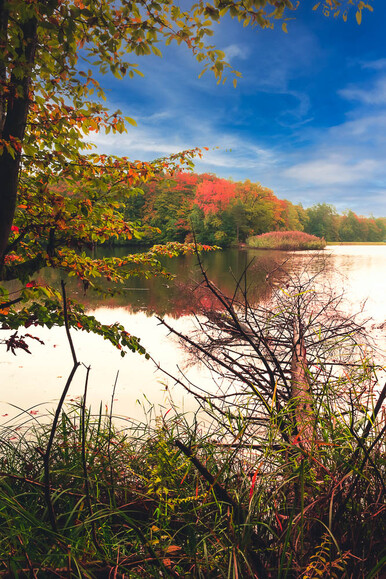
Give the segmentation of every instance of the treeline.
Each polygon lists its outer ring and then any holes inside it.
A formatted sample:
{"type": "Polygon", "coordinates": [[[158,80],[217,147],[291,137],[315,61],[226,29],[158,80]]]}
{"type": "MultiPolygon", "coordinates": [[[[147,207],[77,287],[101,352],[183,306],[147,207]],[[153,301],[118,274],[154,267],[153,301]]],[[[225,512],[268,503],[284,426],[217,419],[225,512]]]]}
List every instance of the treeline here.
{"type": "Polygon", "coordinates": [[[125,218],[131,221],[139,220],[157,229],[147,239],[152,242],[182,241],[192,241],[192,225],[199,243],[225,245],[245,242],[248,237],[271,231],[286,231],[291,230],[302,231],[324,238],[328,241],[380,242],[386,238],[386,218],[359,217],[351,210],[340,216],[333,206],[323,203],[304,209],[301,204],[294,204],[287,200],[279,200],[272,191],[258,183],[244,182],[235,182],[219,178],[211,174],[199,174],[181,172],[168,179],[160,179],[142,187],[144,194],[139,194],[125,201],[125,218]]]}

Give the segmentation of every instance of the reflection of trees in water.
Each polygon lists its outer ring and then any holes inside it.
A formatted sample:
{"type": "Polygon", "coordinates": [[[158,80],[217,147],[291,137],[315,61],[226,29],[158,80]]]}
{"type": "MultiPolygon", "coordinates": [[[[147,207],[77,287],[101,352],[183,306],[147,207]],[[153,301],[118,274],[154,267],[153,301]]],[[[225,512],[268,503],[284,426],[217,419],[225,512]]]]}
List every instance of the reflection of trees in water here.
{"type": "MultiPolygon", "coordinates": [[[[176,318],[196,312],[205,301],[208,306],[213,297],[200,284],[202,279],[196,256],[190,254],[171,259],[166,257],[162,262],[175,277],[172,281],[161,277],[148,279],[133,277],[125,287],[115,286],[107,281],[97,280],[107,295],[100,294],[90,290],[85,293],[81,284],[76,278],[67,278],[67,294],[74,297],[88,309],[94,309],[101,306],[112,308],[123,307],[134,313],[144,310],[149,316],[154,314],[165,315],[176,318]],[[115,295],[108,295],[110,290],[119,290],[115,295]]],[[[291,271],[296,271],[308,262],[310,268],[320,268],[320,258],[314,255],[311,261],[308,252],[292,254],[288,252],[229,249],[210,253],[204,253],[202,257],[204,266],[213,282],[224,294],[232,294],[243,272],[247,267],[247,274],[241,282],[240,291],[248,290],[250,302],[256,303],[269,298],[271,290],[267,280],[267,275],[274,271],[273,276],[277,283],[282,278],[283,272],[278,266],[284,262],[291,271]]],[[[52,269],[42,270],[38,282],[59,286],[60,282],[60,273],[52,269]]],[[[114,248],[115,255],[122,256],[127,252],[127,248],[114,248]]],[[[111,248],[107,251],[111,253],[111,248]]]]}

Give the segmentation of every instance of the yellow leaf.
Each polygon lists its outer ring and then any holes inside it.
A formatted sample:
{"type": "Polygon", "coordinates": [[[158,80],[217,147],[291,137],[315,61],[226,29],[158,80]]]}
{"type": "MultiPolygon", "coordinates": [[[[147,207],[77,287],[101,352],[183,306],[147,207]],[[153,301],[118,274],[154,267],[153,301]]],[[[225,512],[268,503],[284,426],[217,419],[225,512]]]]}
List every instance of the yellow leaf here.
{"type": "Polygon", "coordinates": [[[358,10],[356,13],[356,19],[359,26],[361,23],[362,18],[362,14],[361,10],[358,10]]]}
{"type": "Polygon", "coordinates": [[[235,89],[237,86],[237,80],[235,77],[233,80],[233,85],[235,89]]]}
{"type": "Polygon", "coordinates": [[[137,123],[133,118],[129,117],[125,117],[125,120],[133,126],[137,126],[137,123]]]}
{"type": "Polygon", "coordinates": [[[320,2],[317,3],[317,4],[313,6],[312,10],[315,10],[313,11],[317,10],[320,5],[320,2]]]}
{"type": "Polygon", "coordinates": [[[162,57],[162,52],[157,48],[159,47],[153,46],[152,49],[153,53],[158,56],[161,57],[162,57]]]}
{"type": "Polygon", "coordinates": [[[282,25],[282,30],[286,33],[288,33],[287,27],[287,23],[285,22],[283,22],[282,25]]]}

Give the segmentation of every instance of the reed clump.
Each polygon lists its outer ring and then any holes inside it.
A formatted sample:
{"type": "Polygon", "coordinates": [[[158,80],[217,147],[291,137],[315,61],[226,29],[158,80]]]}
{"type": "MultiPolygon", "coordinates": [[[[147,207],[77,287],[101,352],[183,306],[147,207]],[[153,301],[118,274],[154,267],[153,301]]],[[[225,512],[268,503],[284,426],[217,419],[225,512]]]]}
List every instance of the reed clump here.
{"type": "Polygon", "coordinates": [[[263,249],[286,250],[290,251],[303,250],[323,250],[327,245],[324,239],[304,232],[296,231],[274,231],[250,237],[246,241],[247,245],[254,248],[263,249]]]}

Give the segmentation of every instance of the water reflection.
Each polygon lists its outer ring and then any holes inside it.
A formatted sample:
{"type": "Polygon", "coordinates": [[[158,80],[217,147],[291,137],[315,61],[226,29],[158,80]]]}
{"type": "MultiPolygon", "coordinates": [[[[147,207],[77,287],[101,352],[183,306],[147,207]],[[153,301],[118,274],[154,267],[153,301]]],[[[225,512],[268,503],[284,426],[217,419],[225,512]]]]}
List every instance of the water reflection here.
{"type": "MultiPolygon", "coordinates": [[[[286,267],[294,274],[300,274],[305,269],[312,274],[322,270],[320,281],[329,283],[339,291],[344,287],[347,297],[347,311],[357,311],[366,298],[366,316],[374,318],[370,330],[381,345],[385,333],[380,327],[385,317],[384,288],[386,284],[386,246],[334,246],[319,254],[308,252],[297,253],[234,249],[204,255],[204,266],[213,282],[225,293],[232,294],[237,281],[248,264],[247,282],[252,302],[269,297],[266,274],[275,269],[274,282],[279,284],[282,273],[277,264],[286,262],[286,267]]],[[[176,276],[176,281],[156,279],[148,280],[132,279],[129,287],[120,295],[101,302],[100,298],[90,292],[84,296],[81,288],[73,278],[69,280],[68,291],[84,302],[88,309],[104,323],[121,322],[131,334],[141,336],[141,342],[168,371],[175,375],[184,364],[184,353],[154,317],[154,313],[173,319],[173,324],[183,331],[188,331],[192,323],[191,315],[194,308],[194,300],[188,288],[200,280],[200,271],[195,256],[185,256],[178,259],[167,260],[167,265],[176,276]]],[[[115,375],[119,371],[115,405],[116,413],[129,417],[143,415],[137,401],[147,398],[155,404],[170,408],[170,392],[177,406],[192,411],[196,403],[155,368],[151,362],[136,354],[130,353],[123,359],[115,348],[101,338],[80,332],[74,332],[74,340],[79,359],[87,365],[91,365],[90,400],[96,408],[100,403],[109,404],[115,375]]],[[[21,351],[16,357],[0,350],[0,367],[3,386],[0,405],[0,419],[5,422],[18,411],[9,404],[24,408],[31,408],[36,404],[44,402],[53,407],[60,394],[72,365],[71,357],[63,328],[37,329],[33,332],[44,341],[45,345],[33,344],[31,356],[21,351]]],[[[189,369],[189,375],[193,381],[210,390],[211,378],[196,366],[189,369]]],[[[83,367],[77,375],[70,392],[69,399],[76,400],[83,392],[85,373],[83,367]]],[[[44,272],[46,283],[60,283],[55,271],[44,272]]],[[[42,407],[32,409],[31,420],[43,413],[42,407]]]]}
{"type": "MultiPolygon", "coordinates": [[[[182,316],[191,314],[194,309],[194,296],[191,292],[202,279],[201,270],[195,255],[185,255],[177,259],[163,258],[163,265],[175,276],[174,280],[159,278],[144,279],[132,277],[126,286],[116,286],[122,291],[117,295],[102,300],[99,295],[90,291],[85,294],[81,285],[75,278],[67,278],[67,290],[68,294],[78,299],[89,309],[94,309],[101,305],[112,308],[123,307],[134,313],[141,311],[150,316],[157,314],[161,316],[167,315],[176,319],[182,316]]],[[[252,301],[257,301],[267,294],[266,274],[274,268],[276,263],[281,263],[286,259],[282,252],[271,252],[230,249],[230,250],[207,253],[202,255],[203,266],[210,276],[211,280],[226,294],[232,295],[236,283],[245,269],[249,264],[247,280],[249,291],[249,296],[252,301]]],[[[37,281],[60,287],[60,274],[52,269],[42,270],[37,281]]],[[[124,256],[125,248],[115,248],[115,256],[124,256]]],[[[106,291],[111,287],[111,283],[105,282],[101,284],[106,291]]],[[[108,255],[111,251],[105,249],[104,254],[108,255]]],[[[246,287],[243,282],[242,288],[246,287]]]]}

